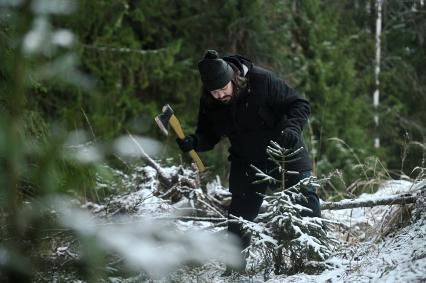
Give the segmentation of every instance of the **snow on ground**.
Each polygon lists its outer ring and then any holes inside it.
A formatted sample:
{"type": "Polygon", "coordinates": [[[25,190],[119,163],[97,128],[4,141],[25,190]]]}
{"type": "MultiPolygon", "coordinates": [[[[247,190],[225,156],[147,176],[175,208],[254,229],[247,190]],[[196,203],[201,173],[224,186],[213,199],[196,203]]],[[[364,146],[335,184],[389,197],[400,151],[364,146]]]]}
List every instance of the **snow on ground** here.
{"type": "MultiPolygon", "coordinates": [[[[424,213],[406,220],[405,227],[401,228],[389,219],[402,214],[397,212],[400,206],[377,206],[372,208],[359,208],[324,212],[325,217],[339,221],[351,229],[356,229],[364,233],[358,233],[358,238],[353,240],[353,245],[348,244],[335,256],[329,259],[338,263],[338,267],[333,271],[324,272],[317,282],[325,281],[332,282],[338,281],[351,282],[426,282],[426,222],[424,213]],[[387,235],[380,237],[386,231],[387,235]]],[[[379,197],[399,194],[417,190],[425,185],[425,179],[421,182],[415,183],[407,181],[390,181],[382,185],[375,194],[362,194],[359,199],[373,199],[379,197]]],[[[345,236],[350,235],[346,232],[345,236]]]]}
{"type": "MultiPolygon", "coordinates": [[[[384,216],[390,214],[398,206],[377,206],[372,208],[359,208],[328,211],[323,212],[324,216],[331,219],[340,221],[340,222],[349,226],[364,225],[373,226],[382,222],[384,216]]],[[[373,199],[379,197],[390,196],[408,192],[414,188],[412,182],[401,180],[399,181],[389,181],[382,185],[376,193],[370,194],[365,193],[360,195],[357,199],[364,200],[373,199]]]]}
{"type": "MultiPolygon", "coordinates": [[[[411,218],[406,218],[403,224],[395,220],[396,216],[404,215],[396,210],[401,210],[399,205],[391,206],[378,206],[371,208],[359,208],[329,211],[323,211],[323,217],[339,222],[332,230],[332,234],[341,241],[341,245],[326,262],[330,268],[318,275],[298,274],[291,276],[266,274],[249,267],[247,275],[235,275],[228,277],[220,277],[225,268],[223,263],[214,261],[195,267],[184,267],[162,279],[150,281],[155,282],[266,282],[274,283],[279,282],[426,282],[426,216],[423,199],[423,207],[417,207],[411,218]]],[[[128,184],[133,184],[134,190],[127,194],[114,198],[111,202],[117,204],[117,207],[124,206],[126,211],[143,217],[148,216],[170,215],[176,211],[176,207],[153,195],[153,189],[158,186],[155,173],[152,168],[145,167],[132,176],[126,176],[128,184]]],[[[382,185],[375,194],[362,194],[358,199],[372,199],[383,196],[387,196],[414,191],[426,186],[426,180],[415,183],[408,181],[389,181],[382,185]]],[[[209,230],[213,232],[223,232],[226,227],[215,227],[211,222],[193,221],[176,221],[179,230],[209,230]]],[[[206,185],[209,193],[220,193],[229,196],[218,180],[206,185]]],[[[170,174],[177,168],[172,168],[170,174]]]]}
{"type": "MultiPolygon", "coordinates": [[[[289,276],[283,275],[277,276],[273,274],[255,274],[243,276],[225,277],[219,277],[224,268],[222,264],[214,263],[208,264],[196,274],[188,273],[187,282],[265,282],[273,283],[282,282],[409,282],[426,282],[426,217],[424,213],[417,219],[413,219],[411,223],[405,227],[394,229],[382,239],[377,233],[380,235],[380,226],[386,217],[395,213],[399,206],[379,206],[371,208],[357,208],[345,210],[324,211],[324,217],[340,222],[346,226],[364,233],[353,233],[357,238],[347,238],[350,233],[337,229],[333,233],[341,239],[343,245],[326,262],[332,268],[316,275],[300,274],[289,276]]],[[[412,182],[406,181],[394,181],[385,183],[375,194],[364,194],[359,197],[362,199],[368,199],[411,191],[415,188],[412,182]]]]}
{"type": "MultiPolygon", "coordinates": [[[[340,233],[343,245],[327,262],[336,267],[317,275],[310,275],[300,274],[287,277],[283,276],[267,281],[271,282],[426,282],[426,217],[424,213],[416,217],[403,228],[394,227],[384,238],[380,237],[380,228],[387,215],[392,215],[396,210],[398,206],[377,206],[372,208],[357,208],[345,210],[327,211],[322,212],[324,217],[338,221],[352,229],[363,230],[359,238],[346,241],[348,233],[340,233]]],[[[394,181],[385,183],[375,194],[362,194],[359,199],[371,199],[377,197],[411,191],[417,187],[412,182],[404,181],[394,181]]],[[[335,231],[336,236],[341,232],[335,231]]]]}

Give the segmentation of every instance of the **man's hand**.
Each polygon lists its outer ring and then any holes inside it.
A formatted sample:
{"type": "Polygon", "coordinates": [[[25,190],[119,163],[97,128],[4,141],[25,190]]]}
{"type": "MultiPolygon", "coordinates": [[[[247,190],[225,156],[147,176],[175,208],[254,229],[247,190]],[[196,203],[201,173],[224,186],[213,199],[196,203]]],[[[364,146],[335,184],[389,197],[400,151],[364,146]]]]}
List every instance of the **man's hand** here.
{"type": "Polygon", "coordinates": [[[289,129],[286,129],[281,132],[281,136],[280,137],[279,142],[281,146],[287,149],[292,149],[298,143],[299,139],[299,137],[297,133],[289,129]]]}
{"type": "Polygon", "coordinates": [[[197,146],[197,139],[195,135],[187,135],[183,140],[179,138],[176,139],[176,141],[178,145],[182,152],[188,152],[193,149],[197,146]]]}

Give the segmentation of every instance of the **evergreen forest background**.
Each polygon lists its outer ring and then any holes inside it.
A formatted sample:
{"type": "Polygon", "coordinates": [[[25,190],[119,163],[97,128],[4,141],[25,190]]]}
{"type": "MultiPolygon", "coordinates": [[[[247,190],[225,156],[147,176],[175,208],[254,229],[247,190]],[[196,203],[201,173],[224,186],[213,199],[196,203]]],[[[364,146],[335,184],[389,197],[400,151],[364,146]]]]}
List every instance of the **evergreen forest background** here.
{"type": "MultiPolygon", "coordinates": [[[[356,170],[356,166],[373,168],[374,173],[384,167],[393,178],[409,174],[424,161],[426,86],[425,60],[426,12],[423,1],[383,1],[382,15],[381,54],[379,79],[380,105],[373,107],[373,94],[375,90],[376,21],[377,17],[376,1],[162,1],[93,1],[30,1],[2,1],[0,37],[1,57],[1,104],[3,135],[2,152],[20,151],[8,130],[38,141],[49,139],[53,133],[84,130],[92,141],[102,144],[127,133],[151,137],[163,143],[160,159],[172,158],[179,164],[179,153],[172,137],[164,138],[152,119],[166,103],[172,105],[186,132],[195,131],[200,84],[196,65],[207,49],[217,49],[221,54],[240,53],[261,66],[272,69],[312,103],[312,116],[304,134],[318,175],[324,176],[337,169],[341,174],[334,187],[340,191],[369,170],[356,170]],[[373,147],[375,136],[380,137],[380,148],[373,147]],[[31,36],[40,36],[39,42],[31,42],[31,36]],[[379,126],[374,123],[374,114],[378,114],[379,126]]],[[[201,155],[207,165],[226,182],[226,143],[221,143],[214,152],[201,155]]],[[[114,156],[108,156],[106,161],[121,166],[114,156]]]]}

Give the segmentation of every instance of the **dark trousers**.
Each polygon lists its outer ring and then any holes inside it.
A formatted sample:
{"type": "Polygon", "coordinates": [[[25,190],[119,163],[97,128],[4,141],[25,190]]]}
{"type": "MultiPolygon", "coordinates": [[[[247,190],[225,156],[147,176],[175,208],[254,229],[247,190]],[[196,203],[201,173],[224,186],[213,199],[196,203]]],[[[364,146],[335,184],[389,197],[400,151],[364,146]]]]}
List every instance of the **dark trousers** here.
{"type": "MultiPolygon", "coordinates": [[[[232,199],[230,206],[228,210],[228,214],[238,217],[241,217],[246,220],[253,221],[257,217],[261,205],[263,200],[263,196],[254,192],[253,193],[233,194],[232,199]]],[[[240,239],[241,243],[241,248],[244,249],[250,244],[250,234],[245,234],[240,224],[233,222],[228,222],[228,231],[236,236],[240,239]]]]}
{"type": "MultiPolygon", "coordinates": [[[[233,194],[231,203],[228,209],[228,214],[238,217],[241,217],[246,220],[253,221],[258,215],[263,200],[263,196],[255,192],[248,192],[233,194]]],[[[314,212],[303,212],[301,216],[311,216],[320,217],[321,213],[320,212],[319,200],[314,188],[304,196],[308,199],[308,203],[301,204],[311,209],[314,212]]],[[[250,244],[250,235],[244,232],[240,224],[229,222],[228,227],[228,231],[238,237],[241,241],[241,248],[244,249],[250,244]]],[[[311,176],[311,171],[306,171],[296,175],[290,175],[287,180],[286,187],[290,187],[296,184],[303,179],[311,176]]]]}

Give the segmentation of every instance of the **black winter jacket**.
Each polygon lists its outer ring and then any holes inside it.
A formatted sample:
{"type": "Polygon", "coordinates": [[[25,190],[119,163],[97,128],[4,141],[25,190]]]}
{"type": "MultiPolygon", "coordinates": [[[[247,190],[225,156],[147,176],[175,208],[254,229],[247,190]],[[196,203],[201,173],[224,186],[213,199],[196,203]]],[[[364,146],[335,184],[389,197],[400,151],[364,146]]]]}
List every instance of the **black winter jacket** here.
{"type": "MultiPolygon", "coordinates": [[[[283,130],[289,128],[299,135],[299,141],[295,148],[305,147],[302,138],[302,131],[310,113],[309,103],[301,97],[283,81],[276,77],[272,72],[254,65],[247,58],[237,55],[222,58],[228,62],[233,63],[243,73],[243,64],[249,69],[245,76],[248,80],[248,84],[245,90],[230,104],[224,104],[219,101],[208,103],[206,97],[202,96],[200,102],[198,122],[196,131],[197,141],[196,151],[206,151],[212,149],[217,144],[221,137],[227,136],[230,141],[229,158],[231,162],[230,181],[230,192],[237,193],[251,191],[264,192],[267,184],[252,185],[252,181],[256,180],[254,170],[250,167],[250,163],[262,170],[271,170],[274,166],[267,160],[266,149],[271,140],[278,141],[283,130]]],[[[300,155],[300,159],[287,165],[287,169],[301,172],[311,170],[311,162],[305,148],[300,155]]]]}

